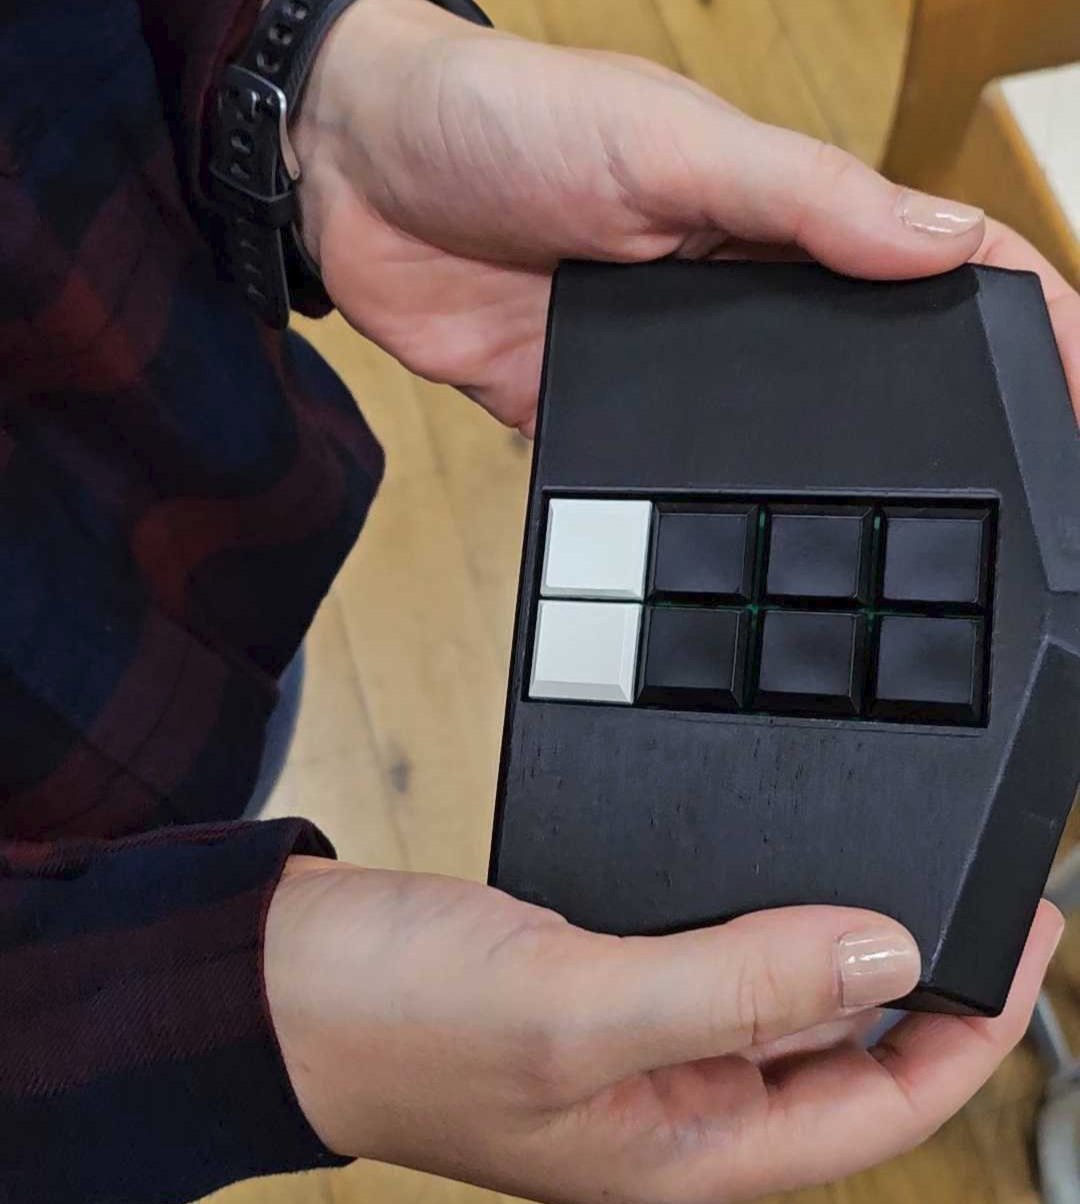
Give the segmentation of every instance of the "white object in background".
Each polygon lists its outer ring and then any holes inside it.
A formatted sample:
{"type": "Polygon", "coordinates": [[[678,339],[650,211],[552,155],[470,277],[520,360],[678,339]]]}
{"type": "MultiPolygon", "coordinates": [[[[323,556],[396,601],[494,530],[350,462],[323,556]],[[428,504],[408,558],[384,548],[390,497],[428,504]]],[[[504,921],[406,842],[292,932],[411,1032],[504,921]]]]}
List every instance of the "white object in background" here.
{"type": "Polygon", "coordinates": [[[634,701],[639,635],[643,607],[637,603],[540,600],[539,605],[529,693],[532,698],[630,704],[634,701]]]}
{"type": "Polygon", "coordinates": [[[652,511],[652,503],[644,501],[585,499],[554,499],[549,504],[541,596],[631,600],[643,600],[652,511]]]}
{"type": "Polygon", "coordinates": [[[1080,239],[1080,63],[1007,77],[1000,83],[1008,105],[1074,232],[1080,239]]]}

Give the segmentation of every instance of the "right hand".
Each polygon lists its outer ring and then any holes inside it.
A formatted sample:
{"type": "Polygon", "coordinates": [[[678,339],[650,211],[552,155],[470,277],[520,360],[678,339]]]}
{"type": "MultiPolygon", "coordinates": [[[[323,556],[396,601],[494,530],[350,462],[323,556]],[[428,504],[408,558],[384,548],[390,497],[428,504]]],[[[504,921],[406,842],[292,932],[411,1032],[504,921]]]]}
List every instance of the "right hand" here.
{"type": "Polygon", "coordinates": [[[840,272],[867,278],[907,278],[953,269],[977,252],[986,227],[977,209],[894,186],[844,150],[753,120],[705,89],[653,63],[625,56],[547,46],[469,24],[422,0],[381,0],[348,7],[320,48],[292,133],[304,173],[299,188],[304,244],[321,267],[329,295],[348,321],[415,372],[461,388],[504,422],[530,434],[534,426],[552,271],[563,257],[639,263],[672,254],[686,257],[805,254],[840,272]]]}
{"type": "Polygon", "coordinates": [[[894,1155],[927,1137],[980,1086],[1022,1035],[1064,921],[1049,903],[1040,907],[1005,1012],[995,1020],[910,1015],[873,1051],[823,1042],[819,1034],[913,988],[920,963],[912,938],[894,921],[855,909],[807,907],[754,914],[716,928],[663,937],[618,939],[577,930],[558,916],[485,887],[450,879],[366,870],[294,856],[273,898],[266,932],[265,971],[271,1014],[298,1099],[317,1134],[335,1152],[393,1162],[536,1199],[567,1202],[634,1201],[718,1204],[837,1178],[894,1155]]]}

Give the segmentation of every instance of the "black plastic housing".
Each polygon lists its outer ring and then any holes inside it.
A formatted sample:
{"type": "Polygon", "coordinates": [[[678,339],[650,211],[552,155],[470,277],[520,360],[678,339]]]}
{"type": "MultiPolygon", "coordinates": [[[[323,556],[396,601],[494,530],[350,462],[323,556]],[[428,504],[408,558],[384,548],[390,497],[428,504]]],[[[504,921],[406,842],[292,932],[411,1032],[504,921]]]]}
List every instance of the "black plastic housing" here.
{"type": "Polygon", "coordinates": [[[753,910],[802,903],[858,904],[895,916],[914,933],[923,954],[923,982],[904,1007],[995,1015],[1005,1000],[1080,774],[1080,438],[1037,277],[969,266],[939,277],[903,283],[858,283],[811,265],[662,263],[644,266],[563,265],[555,283],[529,502],[489,880],[518,897],[554,908],[579,925],[607,933],[656,933],[708,924],[753,910]],[[527,694],[547,498],[560,494],[645,498],[671,503],[773,498],[792,504],[986,505],[994,517],[992,580],[983,583],[991,633],[984,662],[985,710],[972,723],[839,718],[529,700],[527,694]]]}

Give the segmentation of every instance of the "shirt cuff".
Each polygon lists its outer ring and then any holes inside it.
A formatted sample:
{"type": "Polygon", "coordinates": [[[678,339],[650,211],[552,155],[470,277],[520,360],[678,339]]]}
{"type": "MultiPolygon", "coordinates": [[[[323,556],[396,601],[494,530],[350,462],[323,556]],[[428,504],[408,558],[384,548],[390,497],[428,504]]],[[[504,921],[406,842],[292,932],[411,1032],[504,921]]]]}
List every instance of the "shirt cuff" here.
{"type": "Polygon", "coordinates": [[[6,900],[0,956],[0,1111],[19,1140],[0,1153],[0,1177],[16,1199],[108,1200],[114,1204],[162,1204],[198,1198],[230,1182],[270,1174],[345,1164],[313,1132],[293,1091],[270,1016],[263,973],[263,938],[268,909],[287,857],[295,853],[331,857],[334,850],[319,832],[304,820],[280,820],[244,824],[167,829],[120,841],[69,841],[55,846],[7,844],[0,847],[0,892],[6,900]]]}

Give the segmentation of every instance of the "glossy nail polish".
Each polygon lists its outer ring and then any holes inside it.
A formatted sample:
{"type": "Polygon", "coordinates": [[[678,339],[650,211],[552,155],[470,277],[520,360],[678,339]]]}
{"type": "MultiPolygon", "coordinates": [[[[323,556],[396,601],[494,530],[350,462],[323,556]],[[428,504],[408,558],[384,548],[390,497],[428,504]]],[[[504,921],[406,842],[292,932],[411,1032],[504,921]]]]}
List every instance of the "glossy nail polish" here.
{"type": "Polygon", "coordinates": [[[837,952],[843,1005],[847,1008],[862,1007],[885,1003],[907,994],[917,984],[921,966],[920,954],[913,940],[905,934],[894,931],[865,931],[846,934],[838,943],[837,952]]]}
{"type": "Polygon", "coordinates": [[[948,237],[961,235],[969,231],[983,220],[984,215],[982,209],[949,199],[937,197],[913,190],[905,190],[900,196],[897,205],[897,214],[905,225],[918,232],[948,237]]]}

